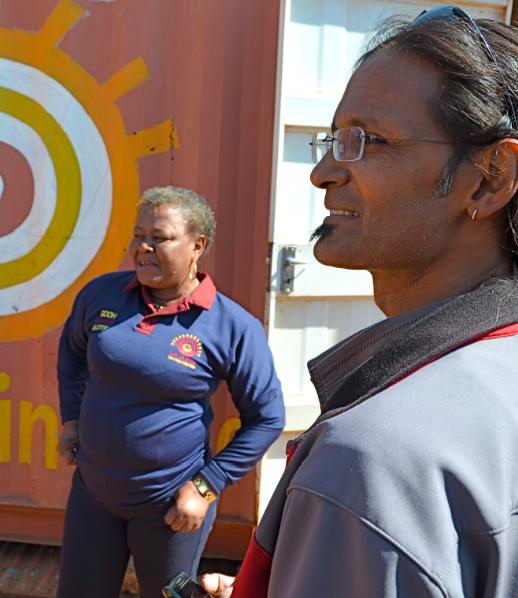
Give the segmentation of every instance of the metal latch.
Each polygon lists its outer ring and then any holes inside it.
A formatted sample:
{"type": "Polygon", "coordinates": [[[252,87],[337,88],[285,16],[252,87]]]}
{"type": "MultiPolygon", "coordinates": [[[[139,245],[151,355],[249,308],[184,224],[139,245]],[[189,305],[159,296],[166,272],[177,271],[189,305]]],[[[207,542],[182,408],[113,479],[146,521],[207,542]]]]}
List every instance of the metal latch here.
{"type": "Polygon", "coordinates": [[[293,246],[287,246],[282,248],[280,257],[281,269],[281,282],[280,289],[282,293],[290,293],[294,291],[295,266],[307,264],[307,261],[296,259],[297,247],[293,246]]]}

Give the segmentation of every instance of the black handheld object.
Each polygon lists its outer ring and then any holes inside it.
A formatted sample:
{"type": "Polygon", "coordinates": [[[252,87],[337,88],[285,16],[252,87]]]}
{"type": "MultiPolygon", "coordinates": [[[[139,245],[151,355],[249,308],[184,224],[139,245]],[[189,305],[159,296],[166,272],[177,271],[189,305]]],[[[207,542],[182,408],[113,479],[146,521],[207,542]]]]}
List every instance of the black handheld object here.
{"type": "Polygon", "coordinates": [[[162,590],[162,595],[166,598],[212,598],[212,596],[208,593],[188,575],[182,572],[175,576],[162,590]]]}

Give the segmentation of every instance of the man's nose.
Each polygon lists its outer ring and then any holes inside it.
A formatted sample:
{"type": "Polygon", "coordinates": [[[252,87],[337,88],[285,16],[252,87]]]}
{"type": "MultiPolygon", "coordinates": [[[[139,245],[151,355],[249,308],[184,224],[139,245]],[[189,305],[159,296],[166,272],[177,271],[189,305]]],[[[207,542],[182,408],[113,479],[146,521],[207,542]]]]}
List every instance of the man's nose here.
{"type": "Polygon", "coordinates": [[[318,188],[324,189],[336,187],[346,184],[350,179],[349,169],[347,167],[347,163],[336,161],[332,155],[332,151],[328,151],[323,157],[315,166],[312,171],[310,177],[311,183],[318,188]]]}

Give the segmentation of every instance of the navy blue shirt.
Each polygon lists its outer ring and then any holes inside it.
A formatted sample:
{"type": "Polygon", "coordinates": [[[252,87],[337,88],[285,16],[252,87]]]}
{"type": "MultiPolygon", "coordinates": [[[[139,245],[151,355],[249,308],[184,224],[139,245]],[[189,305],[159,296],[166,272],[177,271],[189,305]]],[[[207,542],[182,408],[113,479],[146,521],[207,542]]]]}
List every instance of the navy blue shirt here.
{"type": "Polygon", "coordinates": [[[78,466],[84,481],[95,497],[107,504],[128,507],[154,502],[170,496],[184,483],[200,472],[218,493],[249,471],[279,434],[284,426],[284,407],[280,385],[261,323],[237,304],[217,291],[208,275],[198,274],[200,284],[192,294],[161,310],[155,310],[146,288],[139,285],[133,271],[106,274],[88,283],[78,295],[60,338],[58,373],[62,421],[80,419],[78,466]],[[227,447],[212,458],[208,447],[209,429],[212,417],[209,399],[222,380],[226,381],[234,403],[239,411],[242,426],[227,447]]]}

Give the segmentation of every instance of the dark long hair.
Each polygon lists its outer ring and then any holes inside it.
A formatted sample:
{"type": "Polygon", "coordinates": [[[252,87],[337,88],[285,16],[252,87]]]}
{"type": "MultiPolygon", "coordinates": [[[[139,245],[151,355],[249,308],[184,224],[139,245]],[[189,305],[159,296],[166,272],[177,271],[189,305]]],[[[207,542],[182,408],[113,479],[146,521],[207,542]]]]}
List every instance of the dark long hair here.
{"type": "MultiPolygon", "coordinates": [[[[513,101],[514,113],[518,115],[518,29],[500,22],[477,18],[476,23],[497,60],[497,65],[488,56],[476,28],[469,21],[460,19],[429,20],[416,25],[407,19],[393,18],[384,22],[371,39],[366,52],[357,60],[356,69],[371,56],[382,49],[415,53],[432,61],[442,73],[444,78],[439,96],[430,107],[450,139],[461,143],[456,145],[451,158],[445,167],[436,191],[439,196],[447,196],[452,189],[455,173],[460,163],[482,146],[487,146],[501,139],[510,138],[518,139],[518,124],[513,117],[509,104],[513,101]]],[[[518,192],[508,204],[509,241],[513,252],[518,260],[518,192]]]]}

